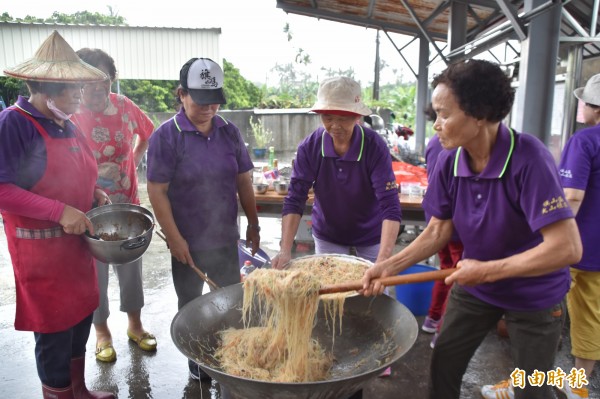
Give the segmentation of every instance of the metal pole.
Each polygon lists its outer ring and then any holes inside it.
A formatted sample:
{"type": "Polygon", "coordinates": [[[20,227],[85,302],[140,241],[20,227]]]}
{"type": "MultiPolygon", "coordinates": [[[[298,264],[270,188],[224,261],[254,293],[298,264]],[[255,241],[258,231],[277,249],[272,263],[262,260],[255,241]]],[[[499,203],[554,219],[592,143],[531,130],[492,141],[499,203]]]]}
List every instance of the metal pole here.
{"type": "Polygon", "coordinates": [[[574,131],[578,100],[573,96],[573,90],[580,85],[582,65],[583,45],[574,45],[569,47],[564,95],[563,123],[561,133],[561,141],[560,145],[561,153],[564,146],[574,131]]]}
{"type": "Polygon", "coordinates": [[[379,37],[379,30],[377,30],[376,39],[376,50],[375,61],[374,72],[373,95],[373,100],[379,100],[380,78],[380,63],[379,46],[380,42],[379,37]]]}

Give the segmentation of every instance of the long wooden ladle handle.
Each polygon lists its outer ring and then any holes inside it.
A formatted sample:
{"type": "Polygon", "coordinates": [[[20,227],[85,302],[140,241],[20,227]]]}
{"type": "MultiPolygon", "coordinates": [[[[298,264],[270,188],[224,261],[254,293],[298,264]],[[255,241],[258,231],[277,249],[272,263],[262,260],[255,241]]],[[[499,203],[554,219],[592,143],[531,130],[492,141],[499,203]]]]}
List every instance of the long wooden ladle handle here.
{"type": "Polygon", "coordinates": [[[220,286],[218,285],[199,269],[195,266],[191,264],[188,264],[194,271],[202,279],[211,287],[211,290],[216,290],[220,288],[220,286]]]}
{"type": "MultiPolygon", "coordinates": [[[[414,283],[418,283],[444,279],[455,271],[457,269],[451,268],[452,269],[447,269],[416,273],[384,277],[373,280],[381,283],[385,286],[391,286],[414,283]]],[[[363,288],[361,280],[359,280],[332,285],[324,286],[319,290],[319,295],[352,291],[357,291],[363,288]]]]}
{"type": "MultiPolygon", "coordinates": [[[[205,274],[199,269],[195,266],[190,264],[187,266],[190,266],[197,275],[211,287],[211,290],[216,290],[220,288],[218,284],[217,284],[213,281],[205,274]]],[[[163,231],[156,231],[156,234],[162,239],[166,242],[167,242],[166,236],[161,232],[163,231]]]]}

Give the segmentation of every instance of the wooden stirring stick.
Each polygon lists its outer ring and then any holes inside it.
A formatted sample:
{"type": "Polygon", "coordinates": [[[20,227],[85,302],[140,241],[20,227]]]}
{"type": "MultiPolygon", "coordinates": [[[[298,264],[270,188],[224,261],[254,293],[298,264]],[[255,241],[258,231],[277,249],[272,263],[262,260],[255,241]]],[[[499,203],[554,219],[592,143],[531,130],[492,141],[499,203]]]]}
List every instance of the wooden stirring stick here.
{"type": "MultiPolygon", "coordinates": [[[[199,277],[208,284],[211,288],[211,290],[216,290],[220,288],[220,287],[205,274],[199,269],[195,266],[190,264],[187,266],[190,266],[199,277]]],[[[166,236],[161,232],[163,231],[156,231],[156,234],[162,239],[166,242],[167,242],[166,236]]]]}
{"type": "MultiPolygon", "coordinates": [[[[425,272],[392,276],[383,277],[372,281],[378,281],[385,286],[392,286],[404,284],[425,282],[444,279],[455,271],[457,269],[451,268],[452,269],[447,269],[425,272]]],[[[357,291],[363,288],[361,280],[356,280],[356,281],[324,286],[319,291],[319,295],[352,291],[357,291]]]]}

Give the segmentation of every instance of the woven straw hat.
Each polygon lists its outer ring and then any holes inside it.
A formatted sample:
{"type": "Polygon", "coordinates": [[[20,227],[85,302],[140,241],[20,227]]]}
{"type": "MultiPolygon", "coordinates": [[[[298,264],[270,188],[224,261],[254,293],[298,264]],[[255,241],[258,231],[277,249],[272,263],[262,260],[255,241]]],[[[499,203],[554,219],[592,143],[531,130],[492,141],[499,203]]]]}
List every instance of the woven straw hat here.
{"type": "Polygon", "coordinates": [[[60,83],[79,82],[88,82],[103,81],[109,78],[101,71],[84,62],[80,59],[72,48],[56,30],[42,43],[32,58],[14,67],[5,69],[4,73],[9,76],[24,80],[44,82],[56,82],[60,83]]]}
{"type": "Polygon", "coordinates": [[[311,109],[312,112],[321,113],[328,113],[328,111],[349,113],[366,116],[373,112],[361,101],[361,89],[359,83],[348,77],[334,77],[323,80],[317,92],[317,101],[311,109]]]}
{"type": "Polygon", "coordinates": [[[598,106],[600,106],[600,74],[596,74],[589,79],[586,84],[585,87],[581,87],[574,90],[574,95],[579,99],[586,103],[598,106]]]}

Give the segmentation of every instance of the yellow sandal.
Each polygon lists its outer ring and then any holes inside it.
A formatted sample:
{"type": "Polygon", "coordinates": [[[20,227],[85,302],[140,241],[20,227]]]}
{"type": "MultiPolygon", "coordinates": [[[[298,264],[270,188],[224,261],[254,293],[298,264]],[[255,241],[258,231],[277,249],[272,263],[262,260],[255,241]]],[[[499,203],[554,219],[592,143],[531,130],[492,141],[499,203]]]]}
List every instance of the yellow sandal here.
{"type": "Polygon", "coordinates": [[[95,354],[98,361],[110,363],[116,361],[117,356],[115,351],[112,345],[112,341],[108,341],[101,344],[96,343],[96,350],[95,354]]]}
{"type": "Polygon", "coordinates": [[[157,342],[155,336],[147,332],[145,332],[139,337],[135,335],[128,330],[127,329],[127,334],[130,340],[131,340],[137,344],[139,348],[145,351],[155,351],[157,347],[157,342]]]}

